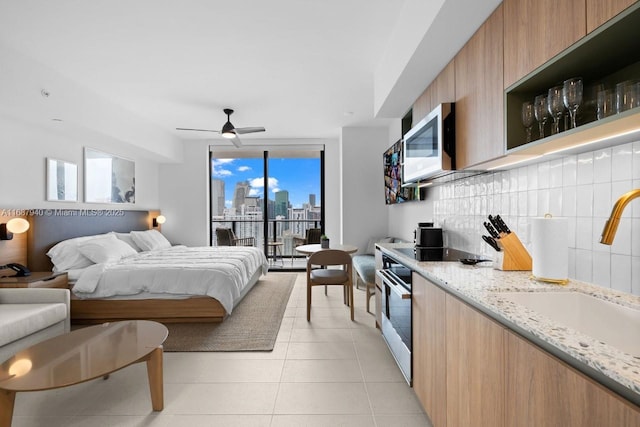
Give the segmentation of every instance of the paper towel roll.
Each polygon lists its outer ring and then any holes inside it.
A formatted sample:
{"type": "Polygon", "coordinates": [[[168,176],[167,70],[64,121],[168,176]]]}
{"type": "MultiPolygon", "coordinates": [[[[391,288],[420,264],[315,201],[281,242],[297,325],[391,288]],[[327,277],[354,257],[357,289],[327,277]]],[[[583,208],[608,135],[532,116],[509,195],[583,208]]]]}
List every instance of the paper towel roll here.
{"type": "Polygon", "coordinates": [[[535,278],[542,280],[557,281],[564,281],[568,279],[568,223],[566,218],[562,218],[544,217],[545,218],[532,218],[532,272],[535,278]]]}

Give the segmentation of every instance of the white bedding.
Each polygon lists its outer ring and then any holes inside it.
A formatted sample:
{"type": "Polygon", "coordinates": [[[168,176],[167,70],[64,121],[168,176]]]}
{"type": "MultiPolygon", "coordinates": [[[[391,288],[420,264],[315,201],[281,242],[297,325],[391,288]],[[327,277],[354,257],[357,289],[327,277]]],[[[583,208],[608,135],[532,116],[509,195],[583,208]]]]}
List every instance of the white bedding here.
{"type": "Polygon", "coordinates": [[[217,299],[229,314],[232,310],[235,302],[243,294],[243,290],[249,283],[253,275],[260,269],[266,275],[268,268],[268,262],[262,250],[254,247],[195,247],[176,246],[165,249],[139,253],[115,262],[96,264],[83,269],[73,287],[74,294],[79,298],[104,298],[135,295],[143,293],[202,296],[206,295],[217,299]]]}

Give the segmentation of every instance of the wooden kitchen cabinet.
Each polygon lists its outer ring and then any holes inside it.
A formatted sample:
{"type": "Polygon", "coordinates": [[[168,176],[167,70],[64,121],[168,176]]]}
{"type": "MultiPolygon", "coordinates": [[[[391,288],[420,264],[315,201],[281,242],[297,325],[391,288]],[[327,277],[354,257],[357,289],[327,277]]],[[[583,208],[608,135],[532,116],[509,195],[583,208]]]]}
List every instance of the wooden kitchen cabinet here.
{"type": "Polygon", "coordinates": [[[504,423],[505,404],[504,399],[505,388],[504,347],[505,328],[455,297],[446,294],[446,409],[446,423],[450,426],[486,426],[497,427],[512,424],[504,423]]]}
{"type": "Polygon", "coordinates": [[[503,127],[504,96],[503,89],[503,7],[499,6],[484,23],[455,57],[456,127],[456,169],[463,169],[488,160],[504,155],[505,149],[503,127]]]}
{"type": "Polygon", "coordinates": [[[445,67],[415,102],[412,108],[413,126],[421,120],[433,110],[439,104],[447,102],[453,102],[455,99],[455,60],[451,60],[445,67]]]}
{"type": "Polygon", "coordinates": [[[506,425],[511,427],[548,426],[569,427],[610,426],[623,427],[640,426],[640,409],[526,340],[507,330],[505,334],[507,352],[506,373],[506,425]]]}
{"type": "MultiPolygon", "coordinates": [[[[586,5],[585,0],[503,0],[504,14],[504,88],[508,87],[586,35],[586,5]]],[[[592,0],[606,2],[611,0],[592,0]]]]}
{"type": "Polygon", "coordinates": [[[603,24],[628,7],[637,2],[637,0],[586,0],[586,12],[587,26],[586,30],[588,34],[603,24]]]}
{"type": "Polygon", "coordinates": [[[433,101],[433,89],[434,83],[428,86],[422,94],[417,98],[412,107],[412,127],[422,120],[432,109],[433,101]]]}
{"type": "Polygon", "coordinates": [[[413,388],[423,407],[429,416],[434,427],[442,427],[446,425],[446,371],[445,367],[447,363],[446,355],[445,330],[445,292],[415,272],[412,279],[412,311],[413,355],[413,388]]]}

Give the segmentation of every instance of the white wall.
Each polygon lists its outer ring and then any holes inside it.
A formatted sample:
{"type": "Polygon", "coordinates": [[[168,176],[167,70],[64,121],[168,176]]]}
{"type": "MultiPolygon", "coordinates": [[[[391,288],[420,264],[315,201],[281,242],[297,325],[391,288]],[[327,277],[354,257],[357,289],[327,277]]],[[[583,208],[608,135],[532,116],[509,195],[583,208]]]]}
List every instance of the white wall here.
{"type": "MultiPolygon", "coordinates": [[[[162,227],[162,231],[170,241],[191,246],[206,246],[210,245],[209,164],[209,143],[205,141],[191,141],[185,144],[183,164],[164,164],[160,166],[160,208],[168,220],[162,227]]],[[[340,143],[336,140],[303,139],[299,140],[262,140],[245,141],[244,146],[259,149],[268,149],[268,144],[316,145],[325,144],[325,204],[325,231],[330,236],[338,236],[340,231],[340,194],[341,190],[340,161],[340,143]]]]}
{"type": "Polygon", "coordinates": [[[350,127],[342,129],[341,139],[343,156],[342,163],[342,175],[343,179],[342,192],[342,242],[358,246],[360,252],[365,249],[370,238],[387,236],[387,223],[388,211],[384,201],[384,186],[382,160],[382,154],[388,147],[388,128],[373,128],[350,127]]]}
{"type": "Polygon", "coordinates": [[[144,156],[139,149],[101,134],[71,127],[63,122],[53,122],[42,126],[21,122],[14,118],[0,117],[0,143],[3,161],[0,170],[0,208],[12,208],[27,209],[31,208],[74,209],[80,208],[95,209],[125,209],[132,210],[155,209],[159,207],[158,178],[158,164],[144,156]],[[84,203],[83,154],[86,146],[135,161],[136,187],[136,204],[106,204],[84,203]],[[72,162],[78,164],[78,202],[46,202],[46,157],[72,162]]]}

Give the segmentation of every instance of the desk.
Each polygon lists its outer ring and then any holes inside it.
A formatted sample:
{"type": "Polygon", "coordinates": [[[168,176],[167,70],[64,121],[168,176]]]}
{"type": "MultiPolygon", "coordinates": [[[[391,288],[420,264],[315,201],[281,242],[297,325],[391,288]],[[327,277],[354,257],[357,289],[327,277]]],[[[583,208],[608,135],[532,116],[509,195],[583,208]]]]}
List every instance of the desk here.
{"type": "Polygon", "coordinates": [[[272,258],[270,258],[270,264],[275,265],[275,264],[277,260],[277,255],[279,254],[281,258],[282,266],[284,266],[284,264],[282,252],[282,248],[285,244],[282,242],[267,242],[268,248],[269,253],[271,254],[272,258]]]}
{"type": "MultiPolygon", "coordinates": [[[[294,249],[297,251],[304,254],[309,255],[321,250],[325,250],[327,248],[322,248],[320,244],[310,244],[298,246],[294,249]]],[[[342,250],[350,254],[352,254],[358,251],[358,249],[356,246],[352,245],[330,244],[330,249],[342,250]]]]}

